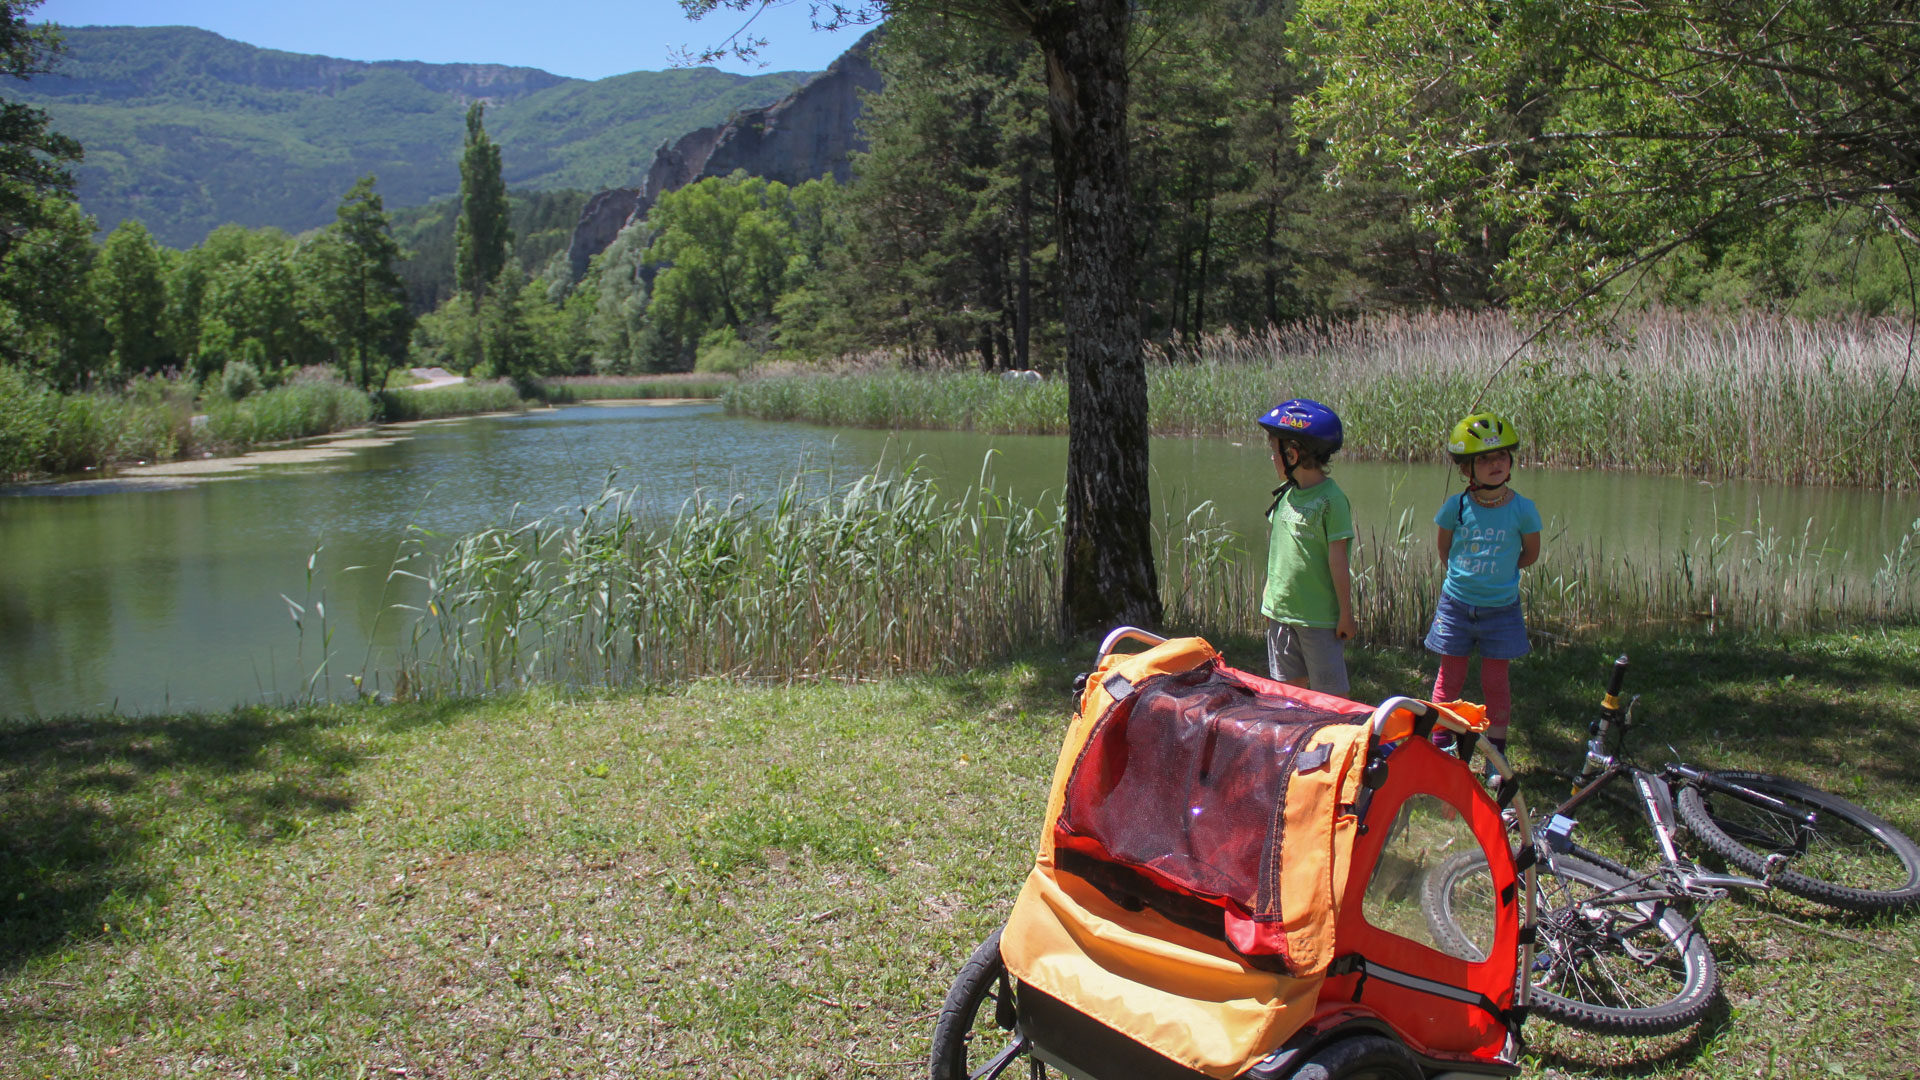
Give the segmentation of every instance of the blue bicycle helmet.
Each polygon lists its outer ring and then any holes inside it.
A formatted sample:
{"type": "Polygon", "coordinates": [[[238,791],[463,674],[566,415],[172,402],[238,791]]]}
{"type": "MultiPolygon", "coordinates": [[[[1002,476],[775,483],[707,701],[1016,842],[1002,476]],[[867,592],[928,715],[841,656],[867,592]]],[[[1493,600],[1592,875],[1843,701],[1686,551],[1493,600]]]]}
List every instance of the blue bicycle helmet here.
{"type": "Polygon", "coordinates": [[[1258,424],[1275,435],[1298,440],[1327,454],[1337,451],[1343,444],[1343,429],[1340,419],[1332,409],[1316,401],[1298,398],[1286,400],[1256,419],[1258,424]]]}

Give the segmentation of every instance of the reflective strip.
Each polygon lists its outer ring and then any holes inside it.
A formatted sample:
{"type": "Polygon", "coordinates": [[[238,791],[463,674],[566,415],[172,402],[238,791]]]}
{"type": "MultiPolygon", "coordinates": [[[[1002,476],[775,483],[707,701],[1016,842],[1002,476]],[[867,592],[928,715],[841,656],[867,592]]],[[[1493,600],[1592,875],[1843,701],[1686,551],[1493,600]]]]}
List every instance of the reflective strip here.
{"type": "MultiPolygon", "coordinates": [[[[1366,979],[1371,978],[1413,990],[1475,1006],[1488,1013],[1504,1026],[1510,1023],[1509,1014],[1488,997],[1475,991],[1415,975],[1370,962],[1357,955],[1349,955],[1343,970],[1334,970],[1339,964],[1329,968],[1330,975],[1357,972],[1361,975],[1363,986],[1366,979]]],[[[1359,1001],[1358,987],[1354,1000],[1359,1001]]]]}
{"type": "Polygon", "coordinates": [[[1103,681],[1102,685],[1113,701],[1117,702],[1123,700],[1134,692],[1134,684],[1123,675],[1116,672],[1103,681]]]}

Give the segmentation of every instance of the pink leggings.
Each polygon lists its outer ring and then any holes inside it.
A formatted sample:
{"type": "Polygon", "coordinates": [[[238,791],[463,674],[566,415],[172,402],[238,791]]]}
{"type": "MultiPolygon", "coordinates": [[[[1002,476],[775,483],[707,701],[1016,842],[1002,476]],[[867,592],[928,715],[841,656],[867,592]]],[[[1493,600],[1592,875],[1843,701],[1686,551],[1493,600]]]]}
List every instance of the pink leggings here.
{"type": "MultiPolygon", "coordinates": [[[[1480,682],[1489,721],[1487,737],[1503,749],[1507,741],[1511,706],[1509,673],[1510,661],[1482,657],[1480,669],[1480,682]]],[[[1443,656],[1433,692],[1435,701],[1459,700],[1465,685],[1469,658],[1465,656],[1443,656]]]]}

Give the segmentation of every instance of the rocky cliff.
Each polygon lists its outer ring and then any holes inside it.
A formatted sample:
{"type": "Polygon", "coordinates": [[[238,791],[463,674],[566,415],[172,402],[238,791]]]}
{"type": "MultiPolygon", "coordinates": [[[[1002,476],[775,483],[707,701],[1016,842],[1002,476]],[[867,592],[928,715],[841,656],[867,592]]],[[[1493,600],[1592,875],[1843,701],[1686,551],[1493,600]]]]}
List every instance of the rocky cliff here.
{"type": "Polygon", "coordinates": [[[568,250],[574,279],[584,276],[592,257],[605,249],[626,226],[642,221],[660,194],[711,176],[725,176],[737,170],[790,185],[829,175],[844,183],[850,175],[850,153],[866,148],[856,128],[861,107],[860,92],[877,92],[882,82],[870,62],[869,52],[878,30],[869,32],[824,71],[781,100],[767,107],[742,111],[723,124],[699,129],[660,147],[639,186],[600,192],[585,206],[568,250]]]}

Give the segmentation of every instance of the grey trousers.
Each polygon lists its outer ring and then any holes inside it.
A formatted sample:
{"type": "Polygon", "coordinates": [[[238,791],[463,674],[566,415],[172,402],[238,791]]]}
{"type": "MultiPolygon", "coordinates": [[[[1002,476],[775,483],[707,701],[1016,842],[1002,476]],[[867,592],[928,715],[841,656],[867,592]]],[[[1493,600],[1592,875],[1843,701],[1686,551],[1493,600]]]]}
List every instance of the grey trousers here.
{"type": "Polygon", "coordinates": [[[1344,656],[1344,646],[1334,629],[1287,625],[1269,620],[1266,637],[1270,678],[1343,698],[1350,692],[1344,656]]]}

